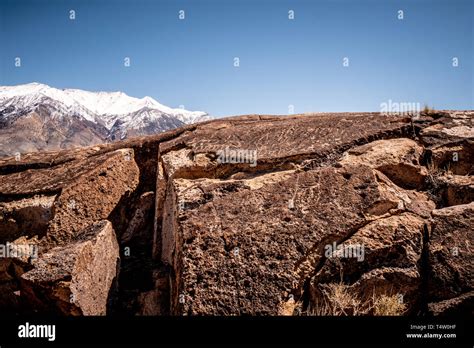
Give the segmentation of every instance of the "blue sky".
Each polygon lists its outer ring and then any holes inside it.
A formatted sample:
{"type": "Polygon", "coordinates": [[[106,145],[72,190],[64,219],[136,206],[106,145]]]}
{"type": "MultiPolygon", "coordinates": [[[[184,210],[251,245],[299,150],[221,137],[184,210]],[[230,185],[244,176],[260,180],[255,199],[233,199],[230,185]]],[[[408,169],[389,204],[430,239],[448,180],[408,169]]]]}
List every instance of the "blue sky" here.
{"type": "Polygon", "coordinates": [[[326,111],[378,111],[382,102],[417,102],[441,109],[474,109],[474,72],[473,35],[474,1],[470,0],[171,0],[88,0],[0,0],[0,85],[13,85],[35,81],[59,88],[77,88],[91,90],[121,91],[136,97],[151,96],[163,104],[175,107],[182,105],[191,110],[202,110],[216,116],[257,113],[286,114],[292,104],[295,112],[326,111]],[[288,10],[294,10],[295,20],[288,20],[288,10]],[[185,10],[185,20],[178,19],[179,10],[185,10]],[[124,67],[124,58],[129,56],[131,67],[124,67]],[[398,10],[404,10],[404,20],[398,20],[398,10]],[[15,67],[15,57],[21,57],[21,67],[15,67]],[[458,58],[459,67],[452,67],[453,56],[458,58]],[[234,67],[234,57],[240,58],[240,67],[234,67]],[[349,58],[349,67],[343,67],[343,57],[349,58]],[[75,10],[76,20],[70,20],[69,12],[75,10]]]}

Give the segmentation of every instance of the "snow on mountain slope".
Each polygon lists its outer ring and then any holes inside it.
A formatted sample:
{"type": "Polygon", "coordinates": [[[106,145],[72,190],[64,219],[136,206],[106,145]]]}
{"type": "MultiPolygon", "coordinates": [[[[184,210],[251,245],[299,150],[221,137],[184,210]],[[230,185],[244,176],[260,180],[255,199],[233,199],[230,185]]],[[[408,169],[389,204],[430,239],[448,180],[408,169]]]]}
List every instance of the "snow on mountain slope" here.
{"type": "Polygon", "coordinates": [[[175,117],[180,121],[186,124],[207,120],[211,118],[204,112],[193,112],[181,109],[173,109],[159,103],[151,97],[145,97],[141,99],[128,96],[122,92],[92,92],[76,89],[66,89],[62,90],[38,83],[31,83],[29,84],[14,86],[0,86],[0,110],[12,106],[16,109],[28,109],[38,105],[47,98],[61,104],[72,113],[77,114],[92,122],[103,124],[106,128],[110,130],[116,122],[140,124],[140,121],[131,122],[130,117],[133,115],[137,116],[137,111],[144,109],[151,110],[153,115],[148,114],[148,119],[156,119],[164,115],[175,117]]]}
{"type": "Polygon", "coordinates": [[[58,89],[39,83],[31,83],[17,86],[0,86],[0,157],[24,151],[55,150],[80,146],[84,146],[136,136],[155,134],[192,123],[208,120],[210,117],[204,112],[170,108],[159,103],[151,97],[137,98],[131,97],[121,92],[92,92],[75,89],[58,89]]]}

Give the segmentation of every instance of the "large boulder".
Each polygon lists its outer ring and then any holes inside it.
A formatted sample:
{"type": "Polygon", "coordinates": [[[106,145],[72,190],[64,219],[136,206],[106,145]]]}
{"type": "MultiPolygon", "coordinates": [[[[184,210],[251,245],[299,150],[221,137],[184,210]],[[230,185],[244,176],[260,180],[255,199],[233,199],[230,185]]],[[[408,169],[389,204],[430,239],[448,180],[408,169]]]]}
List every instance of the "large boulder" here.
{"type": "MultiPolygon", "coordinates": [[[[206,179],[202,180],[176,179],[170,183],[164,209],[164,219],[162,260],[173,267],[175,276],[172,292],[172,308],[176,314],[278,314],[280,308],[290,295],[294,298],[301,298],[307,280],[324,260],[325,246],[345,240],[372,221],[410,210],[410,202],[404,203],[408,195],[389,181],[383,174],[363,165],[336,168],[328,167],[305,172],[293,171],[255,176],[251,178],[222,180],[206,179]]],[[[383,258],[399,259],[398,267],[409,267],[415,265],[421,254],[423,219],[410,214],[386,222],[386,226],[374,228],[373,234],[377,237],[377,228],[385,234],[371,241],[374,250],[364,267],[384,265],[383,258]],[[405,249],[406,260],[397,253],[405,249]]]]}
{"type": "Polygon", "coordinates": [[[407,212],[373,221],[357,230],[351,237],[336,246],[328,245],[328,252],[324,264],[312,279],[311,301],[313,305],[324,302],[326,293],[324,289],[326,284],[336,281],[351,285],[350,289],[354,296],[366,302],[383,295],[401,297],[409,310],[416,308],[421,282],[421,274],[420,265],[424,242],[424,234],[425,220],[418,216],[407,212]]]}
{"type": "Polygon", "coordinates": [[[429,302],[437,302],[452,299],[474,290],[474,252],[473,248],[474,242],[474,202],[467,204],[454,206],[433,211],[433,221],[431,227],[429,250],[429,266],[430,270],[428,280],[428,296],[429,302]]]}
{"type": "Polygon", "coordinates": [[[107,219],[122,198],[134,191],[138,184],[139,174],[139,169],[133,158],[133,149],[123,149],[111,153],[98,165],[91,170],[77,178],[72,182],[64,186],[54,205],[54,215],[48,227],[47,240],[54,244],[63,243],[74,237],[81,230],[96,221],[107,219]]]}
{"type": "Polygon", "coordinates": [[[474,201],[474,177],[465,175],[445,175],[445,176],[436,178],[440,186],[441,198],[445,206],[450,206],[468,204],[474,201]]]}
{"type": "Polygon", "coordinates": [[[21,275],[21,285],[20,289],[22,297],[34,308],[45,311],[50,311],[68,315],[105,315],[107,311],[107,304],[111,288],[118,271],[119,249],[114,230],[110,222],[105,220],[94,224],[80,231],[73,241],[64,246],[56,247],[43,254],[33,262],[33,269],[21,275]]]}
{"type": "Polygon", "coordinates": [[[399,138],[400,139],[379,140],[357,147],[350,149],[345,153],[341,163],[346,164],[354,164],[359,163],[368,165],[382,172],[386,175],[395,183],[400,186],[410,188],[418,188],[422,186],[427,175],[427,169],[420,165],[424,148],[411,139],[399,138]]]}

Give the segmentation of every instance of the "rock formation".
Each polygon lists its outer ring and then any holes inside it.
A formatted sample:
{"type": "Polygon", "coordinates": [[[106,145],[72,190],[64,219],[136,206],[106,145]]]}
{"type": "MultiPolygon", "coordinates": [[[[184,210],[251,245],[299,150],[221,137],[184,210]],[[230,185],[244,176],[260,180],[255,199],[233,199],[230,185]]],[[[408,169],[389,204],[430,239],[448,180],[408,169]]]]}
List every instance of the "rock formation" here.
{"type": "MultiPolygon", "coordinates": [[[[373,303],[363,314],[381,314],[377,306],[379,299],[396,298],[402,310],[399,314],[418,315],[446,315],[473,311],[474,185],[474,112],[435,112],[415,118],[368,113],[320,114],[282,117],[254,115],[223,119],[186,126],[161,134],[69,151],[36,153],[0,160],[0,240],[6,254],[0,258],[0,307],[3,313],[53,312],[68,315],[286,315],[325,314],[321,306],[331,306],[333,290],[339,288],[361,303],[373,303]],[[15,252],[22,248],[37,251],[33,254],[15,252]]],[[[343,314],[356,314],[356,308],[348,308],[343,314]]]]}

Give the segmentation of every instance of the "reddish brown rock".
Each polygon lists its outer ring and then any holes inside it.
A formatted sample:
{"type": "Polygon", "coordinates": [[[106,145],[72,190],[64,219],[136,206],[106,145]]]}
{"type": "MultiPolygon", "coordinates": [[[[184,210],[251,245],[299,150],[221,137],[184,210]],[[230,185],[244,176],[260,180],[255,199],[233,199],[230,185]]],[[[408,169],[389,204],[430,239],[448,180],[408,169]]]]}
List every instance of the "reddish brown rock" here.
{"type": "Polygon", "coordinates": [[[63,242],[74,237],[76,233],[94,222],[107,218],[122,197],[133,192],[138,184],[139,170],[133,158],[133,151],[128,148],[110,153],[102,163],[86,173],[77,178],[71,183],[63,187],[54,205],[54,215],[49,225],[47,233],[47,239],[54,243],[63,242]],[[90,204],[93,199],[97,200],[97,204],[90,204]]]}
{"type": "Polygon", "coordinates": [[[453,298],[474,290],[474,255],[473,251],[474,239],[474,202],[469,204],[455,206],[433,211],[433,221],[431,225],[431,229],[429,249],[429,263],[430,271],[428,280],[429,302],[437,302],[453,298]]]}
{"type": "Polygon", "coordinates": [[[223,119],[185,127],[162,134],[77,150],[30,154],[0,160],[0,241],[17,245],[32,244],[39,246],[39,259],[11,257],[0,260],[0,309],[11,313],[52,312],[70,315],[94,314],[183,315],[291,315],[308,311],[321,297],[317,293],[340,285],[362,301],[375,294],[386,307],[393,296],[401,296],[403,305],[396,314],[459,313],[469,306],[472,287],[472,251],[463,247],[461,257],[454,258],[445,250],[470,239],[473,226],[471,207],[472,141],[470,130],[473,114],[442,112],[415,119],[369,113],[320,114],[284,117],[256,115],[223,119]],[[344,259],[336,264],[325,255],[325,247],[333,244],[357,243],[365,246],[364,260],[344,259]],[[120,250],[120,273],[115,265],[120,250]],[[441,291],[432,284],[443,284],[441,291]],[[97,272],[89,273],[91,264],[97,272]],[[101,283],[95,277],[108,280],[101,283]]]}
{"type": "Polygon", "coordinates": [[[446,144],[454,144],[460,141],[474,137],[473,125],[474,114],[474,110],[469,110],[465,111],[440,112],[430,115],[433,121],[427,124],[420,130],[420,141],[429,148],[442,146],[446,144]]]}
{"type": "Polygon", "coordinates": [[[169,276],[167,272],[163,270],[155,270],[152,275],[153,283],[153,289],[139,294],[138,299],[139,304],[139,308],[138,315],[150,316],[163,315],[169,315],[168,309],[169,307],[169,276]]]}
{"type": "Polygon", "coordinates": [[[154,215],[152,209],[155,199],[154,192],[146,192],[140,196],[138,201],[136,205],[132,216],[130,220],[128,221],[126,229],[124,233],[121,237],[121,243],[128,243],[132,241],[132,239],[147,238],[146,233],[149,229],[150,221],[152,221],[154,215]]]}
{"type": "Polygon", "coordinates": [[[458,175],[472,175],[474,172],[474,139],[466,139],[455,142],[432,147],[429,152],[430,156],[430,162],[435,170],[441,170],[458,175]]]}
{"type": "Polygon", "coordinates": [[[423,236],[425,220],[411,213],[402,213],[402,214],[376,220],[367,224],[358,230],[348,239],[338,245],[327,245],[326,258],[323,266],[312,279],[312,303],[319,303],[323,300],[321,291],[326,283],[332,283],[336,279],[350,285],[353,292],[357,293],[357,297],[363,300],[369,300],[372,296],[391,295],[402,296],[409,311],[417,304],[419,288],[421,284],[421,278],[419,269],[423,246],[423,236]]]}
{"type": "Polygon", "coordinates": [[[427,175],[427,169],[419,164],[423,154],[423,147],[419,145],[414,141],[406,138],[399,139],[380,140],[348,150],[345,154],[341,162],[343,164],[354,164],[358,163],[368,165],[382,172],[386,175],[395,183],[400,186],[410,188],[418,188],[422,186],[427,175]]]}
{"type": "Polygon", "coordinates": [[[442,192],[442,198],[446,206],[450,206],[457,205],[467,204],[474,201],[474,176],[447,175],[438,179],[442,192]]]}
{"type": "Polygon", "coordinates": [[[11,201],[0,202],[0,242],[4,243],[8,241],[12,241],[22,236],[29,236],[31,237],[35,235],[44,236],[47,230],[49,222],[51,219],[54,200],[57,199],[55,195],[48,196],[44,195],[36,195],[34,196],[11,201]]]}
{"type": "Polygon", "coordinates": [[[119,257],[118,245],[111,223],[107,221],[101,221],[83,230],[69,243],[65,246],[53,248],[32,263],[34,268],[22,275],[21,291],[26,300],[33,308],[37,306],[43,310],[56,312],[69,315],[105,315],[107,311],[107,303],[110,289],[117,274],[117,268],[119,257]]]}
{"type": "MultiPolygon", "coordinates": [[[[176,312],[191,314],[276,314],[282,301],[287,300],[283,294],[292,294],[296,298],[301,297],[305,281],[317,268],[322,259],[326,245],[346,239],[369,222],[405,209],[398,189],[379,173],[365,166],[351,166],[335,169],[330,167],[306,172],[281,173],[278,181],[273,180],[265,184],[265,178],[257,177],[263,185],[255,186],[256,177],[242,180],[199,180],[175,179],[173,186],[169,188],[164,211],[165,217],[163,233],[163,261],[172,265],[176,272],[175,287],[172,292],[176,312]]],[[[421,232],[422,220],[413,216],[414,230],[398,237],[408,245],[414,244],[415,249],[408,253],[413,259],[406,267],[413,265],[421,253],[421,232]]],[[[395,243],[392,257],[397,254],[395,243]]],[[[411,228],[401,226],[401,232],[411,228]]],[[[374,257],[374,262],[382,261],[374,257]]]]}
{"type": "Polygon", "coordinates": [[[441,316],[472,316],[474,313],[474,291],[463,294],[457,297],[442,301],[428,304],[428,308],[430,315],[441,316]]]}

